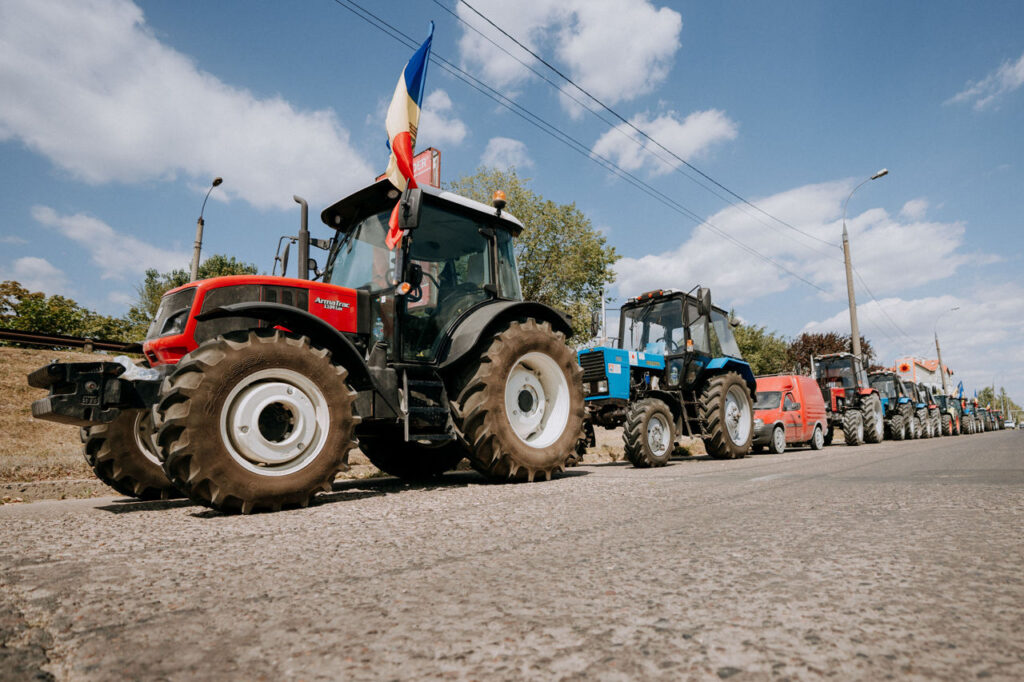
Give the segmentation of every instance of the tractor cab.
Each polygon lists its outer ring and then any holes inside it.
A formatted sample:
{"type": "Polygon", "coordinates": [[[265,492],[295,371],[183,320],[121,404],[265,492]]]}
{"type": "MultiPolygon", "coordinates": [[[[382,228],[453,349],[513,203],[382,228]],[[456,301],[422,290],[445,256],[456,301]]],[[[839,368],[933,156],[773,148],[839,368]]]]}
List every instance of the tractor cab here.
{"type": "Polygon", "coordinates": [[[429,363],[437,360],[458,321],[473,309],[495,300],[522,301],[512,239],[524,228],[514,217],[460,196],[428,187],[421,188],[417,205],[411,207],[404,199],[399,211],[409,234],[398,249],[392,250],[385,244],[390,216],[400,193],[384,180],[326,209],[322,215],[323,222],[338,229],[323,275],[324,282],[367,293],[370,337],[365,342],[370,350],[379,342],[387,346],[389,359],[406,362],[429,363]]]}
{"type": "Polygon", "coordinates": [[[855,395],[870,385],[865,371],[859,359],[850,353],[835,353],[814,358],[813,369],[815,378],[821,390],[826,404],[832,412],[841,412],[846,405],[855,401],[855,395]]]}
{"type": "Polygon", "coordinates": [[[878,391],[886,414],[898,408],[899,404],[909,403],[906,389],[900,377],[893,372],[874,372],[869,375],[869,384],[878,391]]]}

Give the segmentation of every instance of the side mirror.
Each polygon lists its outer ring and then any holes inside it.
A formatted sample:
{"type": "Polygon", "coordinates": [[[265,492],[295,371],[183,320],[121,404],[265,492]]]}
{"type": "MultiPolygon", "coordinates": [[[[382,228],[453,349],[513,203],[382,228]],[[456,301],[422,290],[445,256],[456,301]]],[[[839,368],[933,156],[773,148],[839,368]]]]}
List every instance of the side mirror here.
{"type": "Polygon", "coordinates": [[[699,287],[697,292],[698,306],[698,311],[701,316],[708,316],[711,312],[711,294],[709,289],[703,287],[699,287]]]}
{"type": "Polygon", "coordinates": [[[590,329],[591,337],[596,337],[600,331],[601,327],[601,316],[599,311],[593,311],[591,317],[591,322],[590,329]]]}
{"type": "Polygon", "coordinates": [[[318,267],[317,261],[313,258],[308,258],[307,262],[307,266],[308,270],[313,272],[316,277],[320,277],[322,274],[318,267]]]}
{"type": "Polygon", "coordinates": [[[286,276],[287,269],[289,257],[290,247],[291,241],[286,242],[281,258],[282,267],[281,274],[282,278],[286,276]]]}
{"type": "Polygon", "coordinates": [[[730,314],[728,320],[730,326],[734,328],[738,328],[741,324],[740,320],[739,320],[732,311],[730,314]]]}
{"type": "Polygon", "coordinates": [[[422,198],[422,190],[418,188],[408,188],[401,197],[399,206],[398,225],[401,229],[413,229],[418,227],[422,198]]]}

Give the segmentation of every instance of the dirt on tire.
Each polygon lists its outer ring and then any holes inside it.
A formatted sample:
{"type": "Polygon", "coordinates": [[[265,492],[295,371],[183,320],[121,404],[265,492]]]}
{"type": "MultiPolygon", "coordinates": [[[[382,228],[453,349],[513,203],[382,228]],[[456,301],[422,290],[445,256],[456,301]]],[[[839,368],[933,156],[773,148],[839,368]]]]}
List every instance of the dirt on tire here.
{"type": "Polygon", "coordinates": [[[149,410],[124,410],[113,422],[81,428],[83,451],[86,461],[100,480],[121,494],[143,500],[155,500],[177,498],[183,495],[169,480],[151,447],[145,442],[152,428],[152,416],[149,410]]]}
{"type": "Polygon", "coordinates": [[[226,513],[278,510],[287,506],[306,506],[316,493],[329,490],[338,471],[347,468],[348,451],[356,444],[352,435],[359,418],[352,409],[356,393],[346,384],[347,369],[333,363],[329,351],[311,345],[307,337],[270,329],[258,329],[219,337],[205,343],[182,360],[163,385],[157,409],[160,423],[157,439],[165,458],[164,468],[172,482],[195,501],[226,513]],[[225,441],[224,412],[234,390],[264,374],[285,384],[287,377],[301,377],[322,396],[328,423],[319,427],[316,447],[308,445],[301,464],[276,471],[243,461],[232,444],[225,441]]]}
{"type": "Polygon", "coordinates": [[[750,446],[753,435],[753,404],[747,384],[740,375],[734,372],[728,372],[713,377],[706,383],[702,391],[700,403],[700,416],[707,435],[704,439],[706,451],[713,459],[732,459],[743,458],[750,450],[750,446]],[[747,426],[747,437],[744,443],[735,443],[728,430],[726,408],[729,391],[740,386],[747,401],[748,415],[750,422],[747,426]]]}
{"type": "Polygon", "coordinates": [[[674,429],[674,419],[668,406],[662,401],[655,398],[646,398],[630,405],[623,431],[624,456],[637,468],[657,467],[666,465],[672,456],[675,436],[674,429]],[[654,415],[660,415],[668,427],[668,446],[664,453],[659,455],[652,450],[648,435],[648,426],[654,415]]]}
{"type": "Polygon", "coordinates": [[[474,468],[492,479],[533,481],[538,477],[549,479],[553,473],[564,469],[566,461],[574,452],[578,440],[583,437],[584,404],[582,390],[582,370],[576,361],[574,352],[566,345],[564,333],[554,331],[549,323],[527,318],[522,321],[513,321],[508,327],[494,335],[490,343],[467,369],[465,381],[457,397],[456,422],[470,447],[469,459],[474,468]],[[564,426],[556,437],[538,447],[533,447],[518,435],[511,423],[507,403],[506,390],[511,374],[519,365],[521,359],[535,352],[553,361],[566,384],[568,405],[564,426]]]}

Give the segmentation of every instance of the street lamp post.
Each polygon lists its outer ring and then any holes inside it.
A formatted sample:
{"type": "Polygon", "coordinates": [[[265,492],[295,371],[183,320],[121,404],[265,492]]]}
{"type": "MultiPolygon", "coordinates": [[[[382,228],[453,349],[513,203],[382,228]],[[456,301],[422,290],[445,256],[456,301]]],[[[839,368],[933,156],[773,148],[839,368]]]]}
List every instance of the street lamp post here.
{"type": "Polygon", "coordinates": [[[854,355],[859,361],[861,357],[861,350],[859,330],[857,318],[851,258],[846,219],[847,206],[850,199],[857,190],[869,181],[877,179],[888,174],[888,169],[882,169],[869,178],[863,181],[854,188],[848,196],[843,207],[843,246],[851,324],[852,349],[854,355]]]}
{"type": "Polygon", "coordinates": [[[194,244],[194,250],[191,265],[190,281],[193,282],[198,279],[198,272],[203,234],[204,222],[203,215],[206,203],[210,194],[214,188],[220,185],[224,180],[220,177],[215,177],[204,198],[199,217],[197,221],[196,236],[194,244]]]}
{"type": "Polygon", "coordinates": [[[940,314],[936,320],[933,329],[938,362],[941,379],[943,394],[948,396],[947,382],[946,373],[942,362],[940,345],[938,336],[937,335],[937,325],[939,320],[946,314],[960,309],[960,307],[956,306],[940,314]]]}

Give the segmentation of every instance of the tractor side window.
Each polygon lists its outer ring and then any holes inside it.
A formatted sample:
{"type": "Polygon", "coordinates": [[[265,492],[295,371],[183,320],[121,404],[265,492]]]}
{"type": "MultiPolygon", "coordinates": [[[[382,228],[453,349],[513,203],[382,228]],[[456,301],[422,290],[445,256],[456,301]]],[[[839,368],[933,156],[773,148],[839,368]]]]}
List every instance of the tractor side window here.
{"type": "Polygon", "coordinates": [[[725,356],[737,358],[742,358],[742,354],[739,348],[732,331],[732,328],[726,315],[714,309],[711,314],[711,318],[713,334],[712,348],[716,357],[725,356]]]}
{"type": "Polygon", "coordinates": [[[510,233],[503,229],[498,228],[497,233],[498,279],[500,297],[509,300],[522,300],[522,296],[513,244],[513,239],[510,233]]]}
{"type": "Polygon", "coordinates": [[[797,408],[797,404],[793,397],[792,393],[787,393],[784,400],[783,409],[785,411],[795,411],[797,408]]]}
{"type": "Polygon", "coordinates": [[[709,339],[707,319],[699,314],[697,305],[693,303],[687,303],[687,315],[689,322],[689,328],[690,338],[693,342],[694,350],[705,355],[710,354],[711,348],[709,339]]]}

